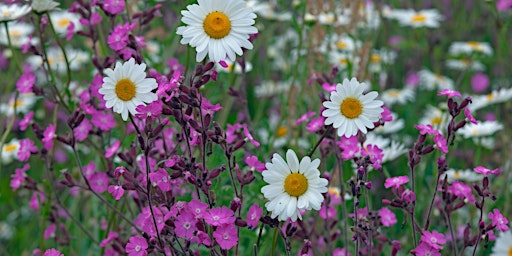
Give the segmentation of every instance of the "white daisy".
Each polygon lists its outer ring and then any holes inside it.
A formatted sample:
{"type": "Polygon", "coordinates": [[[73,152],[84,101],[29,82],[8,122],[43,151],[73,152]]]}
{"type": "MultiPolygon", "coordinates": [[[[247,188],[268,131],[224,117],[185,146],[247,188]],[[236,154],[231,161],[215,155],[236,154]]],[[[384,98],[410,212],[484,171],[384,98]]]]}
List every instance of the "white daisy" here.
{"type": "Polygon", "coordinates": [[[181,44],[189,44],[197,49],[196,62],[202,61],[207,55],[216,62],[225,59],[227,54],[230,60],[235,60],[236,54],[243,55],[242,47],[251,50],[253,46],[249,39],[250,34],[255,34],[259,31],[253,26],[256,17],[251,8],[247,8],[245,2],[241,0],[198,0],[198,4],[189,5],[186,10],[182,11],[182,20],[186,25],[178,28],[176,33],[183,36],[181,44]]]}
{"type": "Polygon", "coordinates": [[[59,35],[64,36],[66,35],[68,27],[73,23],[75,32],[81,30],[81,25],[79,21],[80,17],[80,15],[76,13],[72,13],[68,11],[63,11],[59,12],[52,12],[50,15],[51,21],[55,29],[55,30],[59,35]]]}
{"type": "Polygon", "coordinates": [[[337,132],[339,136],[349,137],[357,134],[358,131],[367,134],[367,128],[375,128],[373,123],[378,121],[381,113],[383,112],[383,102],[379,100],[374,99],[378,97],[378,92],[373,91],[366,94],[363,93],[366,87],[366,83],[360,83],[353,77],[352,80],[345,79],[342,84],[336,84],[336,91],[330,93],[330,101],[325,101],[323,104],[327,109],[322,112],[323,117],[327,117],[325,121],[325,125],[331,125],[338,130],[337,132]]]}
{"type": "Polygon", "coordinates": [[[447,177],[448,182],[459,181],[474,182],[482,180],[484,176],[475,172],[475,171],[468,169],[464,170],[460,170],[450,169],[449,170],[442,174],[441,179],[443,179],[447,177]]]}
{"type": "Polygon", "coordinates": [[[431,105],[427,105],[424,115],[420,120],[419,123],[423,125],[429,124],[433,126],[434,129],[441,130],[441,131],[447,127],[448,122],[449,118],[449,114],[439,108],[437,108],[431,105]]]}
{"type": "Polygon", "coordinates": [[[59,6],[61,4],[52,0],[32,0],[32,4],[31,6],[34,11],[41,13],[53,10],[59,6]]]}
{"type": "Polygon", "coordinates": [[[31,11],[31,7],[28,5],[23,5],[21,6],[16,4],[12,4],[6,5],[4,4],[0,4],[0,22],[4,21],[8,21],[15,20],[25,15],[31,11]]]}
{"type": "MultiPolygon", "coordinates": [[[[8,22],[8,29],[11,42],[14,47],[20,47],[24,44],[30,41],[30,35],[34,32],[34,27],[32,24],[20,22],[8,22]]],[[[0,26],[0,44],[8,45],[7,33],[4,26],[0,26]]]]}
{"type": "Polygon", "coordinates": [[[372,49],[368,62],[368,70],[373,73],[378,73],[382,71],[383,69],[383,65],[387,65],[391,64],[395,61],[397,54],[393,51],[388,50],[384,48],[380,49],[372,49]]]}
{"type": "MultiPolygon", "coordinates": [[[[56,47],[52,47],[47,50],[47,59],[53,71],[57,71],[58,73],[65,74],[67,71],[66,63],[64,55],[61,49],[56,47]]],[[[65,49],[68,60],[70,66],[70,70],[75,71],[79,69],[86,63],[90,63],[90,58],[88,53],[80,50],[73,49],[67,46],[65,49]]],[[[41,56],[33,55],[27,58],[27,62],[35,69],[39,68],[43,65],[43,60],[41,56]]]]}
{"type": "Polygon", "coordinates": [[[510,230],[506,232],[500,232],[498,237],[497,238],[493,248],[492,247],[492,252],[491,256],[507,256],[512,255],[512,233],[510,230]]]}
{"type": "Polygon", "coordinates": [[[289,90],[291,86],[291,82],[289,81],[282,81],[266,80],[261,82],[261,84],[255,87],[254,90],[256,97],[259,98],[274,96],[280,94],[289,90]]]}
{"type": "Polygon", "coordinates": [[[385,91],[381,93],[381,98],[383,101],[387,106],[391,106],[396,103],[400,104],[404,104],[409,101],[413,100],[415,97],[415,92],[412,88],[408,87],[401,89],[392,88],[385,91]]]}
{"type": "Polygon", "coordinates": [[[448,59],[446,62],[446,66],[449,68],[456,70],[463,70],[482,71],[486,68],[485,67],[480,61],[469,59],[448,59]]]}
{"type": "Polygon", "coordinates": [[[8,164],[9,163],[14,159],[18,159],[17,154],[20,148],[20,144],[19,140],[15,139],[12,139],[11,141],[3,145],[1,149],[1,153],[0,158],[2,161],[2,163],[8,164]]]}
{"type": "Polygon", "coordinates": [[[439,12],[438,10],[432,9],[427,9],[425,10],[416,11],[412,10],[407,10],[395,13],[394,17],[399,21],[400,25],[405,26],[415,27],[415,28],[419,27],[438,28],[441,20],[443,20],[443,16],[439,12]]]}
{"type": "Polygon", "coordinates": [[[494,90],[490,93],[486,95],[482,95],[472,96],[472,104],[469,105],[469,109],[472,111],[476,111],[477,110],[485,107],[492,104],[500,103],[508,101],[512,98],[512,88],[503,88],[498,90],[494,90]]]}
{"type": "Polygon", "coordinates": [[[268,211],[272,211],[271,218],[278,217],[278,221],[285,221],[289,218],[295,222],[297,218],[302,219],[300,211],[313,209],[319,210],[324,199],[322,194],[328,191],[327,186],[328,182],[325,178],[320,178],[320,173],[318,169],[320,162],[319,158],[311,161],[310,157],[306,156],[299,162],[298,158],[294,151],[289,149],[286,154],[286,162],[280,155],[275,153],[270,163],[265,164],[266,170],[262,173],[264,181],[270,184],[262,187],[261,191],[265,197],[269,200],[265,205],[268,211]]]}
{"type": "Polygon", "coordinates": [[[126,121],[128,117],[128,112],[134,115],[138,112],[134,109],[139,105],[147,105],[144,103],[150,103],[158,99],[157,95],[151,91],[158,87],[155,78],[146,78],[146,64],[135,64],[135,60],[132,58],[123,64],[117,62],[113,70],[109,68],[104,71],[107,76],[103,78],[103,84],[99,91],[100,94],[104,95],[104,100],[106,100],[106,108],[113,108],[113,111],[121,114],[122,118],[126,121]]]}
{"type": "Polygon", "coordinates": [[[451,46],[449,48],[449,54],[457,56],[455,55],[465,54],[470,55],[473,53],[480,53],[486,55],[492,55],[493,51],[493,50],[489,43],[487,42],[483,42],[470,41],[466,42],[453,42],[451,46]]]}
{"type": "MultiPolygon", "coordinates": [[[[242,66],[237,62],[233,63],[233,62],[229,60],[225,60],[225,67],[218,63],[215,64],[216,71],[228,73],[234,72],[236,74],[241,74],[242,72],[242,66]]],[[[253,68],[251,63],[246,61],[245,63],[244,72],[246,73],[251,71],[252,69],[253,68]]]]}
{"type": "Polygon", "coordinates": [[[424,69],[419,72],[420,80],[420,87],[430,90],[438,89],[437,90],[441,91],[445,89],[450,89],[450,90],[454,88],[454,81],[451,79],[445,76],[443,76],[438,73],[434,73],[426,69],[424,69]]]}
{"type": "Polygon", "coordinates": [[[15,97],[13,96],[9,97],[9,101],[6,105],[6,103],[0,104],[0,113],[2,113],[8,116],[9,116],[13,115],[15,107],[16,109],[16,113],[26,113],[31,110],[33,105],[34,105],[37,100],[37,96],[36,96],[32,93],[21,93],[23,94],[19,94],[15,102],[15,97]]]}
{"type": "Polygon", "coordinates": [[[504,127],[502,124],[496,121],[486,121],[482,122],[478,122],[477,124],[469,123],[457,131],[457,133],[461,134],[464,138],[471,138],[488,136],[492,135],[498,131],[502,130],[504,127]]]}

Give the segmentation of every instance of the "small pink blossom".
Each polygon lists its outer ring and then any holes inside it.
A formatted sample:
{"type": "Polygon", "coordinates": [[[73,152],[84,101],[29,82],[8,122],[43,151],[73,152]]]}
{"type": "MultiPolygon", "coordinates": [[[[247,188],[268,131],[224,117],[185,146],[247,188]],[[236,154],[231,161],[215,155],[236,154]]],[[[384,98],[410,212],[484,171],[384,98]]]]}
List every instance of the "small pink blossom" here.
{"type": "Polygon", "coordinates": [[[489,212],[488,215],[489,219],[491,219],[492,223],[492,225],[497,227],[501,232],[507,232],[509,229],[508,225],[508,221],[501,213],[498,209],[494,209],[493,212],[489,212]]]}
{"type": "Polygon", "coordinates": [[[415,87],[419,84],[420,80],[420,76],[419,76],[418,72],[411,72],[409,73],[408,73],[404,80],[405,85],[411,87],[415,87]]]}
{"type": "Polygon", "coordinates": [[[318,131],[324,125],[325,117],[321,116],[317,118],[312,118],[312,119],[308,124],[306,128],[308,131],[314,133],[318,131]]]}
{"type": "Polygon", "coordinates": [[[137,117],[143,119],[150,117],[154,118],[158,118],[161,115],[162,111],[163,105],[162,101],[158,100],[152,102],[145,106],[146,105],[138,105],[136,108],[137,114],[134,115],[137,117]]]}
{"type": "Polygon", "coordinates": [[[313,111],[310,111],[304,114],[296,120],[295,125],[298,125],[306,121],[310,118],[314,116],[317,113],[313,111]]]}
{"type": "Polygon", "coordinates": [[[149,247],[148,246],[146,239],[140,236],[134,236],[129,238],[129,242],[127,243],[125,247],[126,253],[128,253],[128,256],[143,256],[147,255],[147,251],[145,250],[149,247]]]}
{"type": "Polygon", "coordinates": [[[351,256],[350,252],[347,249],[343,248],[336,248],[333,252],[333,256],[351,256]]]}
{"type": "Polygon", "coordinates": [[[36,191],[36,192],[33,193],[29,202],[29,205],[32,210],[38,210],[40,207],[40,203],[44,203],[45,199],[45,198],[44,194],[41,193],[36,191]]]}
{"type": "Polygon", "coordinates": [[[478,122],[472,115],[470,110],[468,109],[470,108],[465,108],[464,110],[464,114],[466,118],[466,122],[469,122],[474,124],[478,124],[478,122]]]}
{"type": "Polygon", "coordinates": [[[409,182],[409,180],[408,176],[398,176],[396,177],[387,178],[385,182],[385,188],[388,188],[393,187],[397,190],[400,186],[409,182]]]}
{"type": "Polygon", "coordinates": [[[485,176],[489,176],[490,174],[499,175],[501,172],[499,168],[493,169],[494,170],[488,169],[482,166],[477,166],[479,167],[475,167],[474,170],[476,172],[484,175],[485,176]]]}
{"type": "Polygon", "coordinates": [[[25,179],[27,170],[31,167],[30,166],[27,162],[23,167],[24,168],[17,168],[15,169],[15,173],[11,175],[11,178],[10,185],[13,191],[15,191],[19,188],[20,188],[23,183],[25,179]]]}
{"type": "Polygon", "coordinates": [[[384,226],[388,227],[393,225],[397,223],[396,215],[390,210],[387,208],[383,208],[378,211],[379,216],[381,217],[381,221],[383,225],[384,226]]]}
{"type": "Polygon", "coordinates": [[[251,135],[247,126],[247,124],[243,124],[243,130],[244,134],[246,137],[251,143],[252,144],[256,147],[259,147],[260,145],[260,143],[254,139],[252,135],[251,135]]]}
{"type": "Polygon", "coordinates": [[[104,247],[111,243],[113,241],[120,236],[118,234],[117,232],[110,231],[105,239],[102,240],[99,245],[100,247],[104,247]]]}
{"type": "MultiPolygon", "coordinates": [[[[474,92],[477,93],[483,93],[489,86],[489,80],[488,76],[483,73],[479,72],[477,73],[475,73],[471,78],[471,86],[474,92]]],[[[509,1],[511,0],[506,0],[509,1]]]]}
{"type": "Polygon", "coordinates": [[[425,134],[436,135],[441,133],[438,130],[434,129],[432,125],[431,124],[427,124],[425,125],[419,125],[413,126],[418,130],[419,130],[421,135],[427,135],[425,134]]]}
{"type": "Polygon", "coordinates": [[[43,255],[44,256],[64,256],[64,254],[63,254],[59,251],[53,248],[46,250],[43,255]]]}
{"type": "Polygon", "coordinates": [[[184,211],[179,215],[177,216],[175,222],[174,221],[176,235],[181,238],[190,239],[194,237],[194,233],[197,229],[196,224],[197,221],[194,215],[189,211],[184,211]]]}
{"type": "Polygon", "coordinates": [[[187,204],[187,206],[190,211],[194,216],[196,219],[201,218],[202,218],[208,208],[208,204],[205,203],[197,199],[194,199],[187,204]]]}
{"type": "Polygon", "coordinates": [[[213,232],[213,236],[221,248],[225,250],[228,250],[235,246],[238,242],[238,239],[237,230],[234,224],[224,224],[222,225],[217,227],[215,231],[213,232]]]}
{"type": "Polygon", "coordinates": [[[31,72],[29,71],[25,71],[16,83],[17,91],[20,93],[30,93],[32,92],[32,88],[34,84],[36,79],[35,75],[31,72]]]}
{"type": "Polygon", "coordinates": [[[166,192],[171,190],[172,188],[171,189],[170,177],[166,170],[162,168],[157,168],[159,169],[155,172],[149,174],[149,178],[153,186],[158,186],[162,191],[166,192]]]}
{"type": "Polygon", "coordinates": [[[416,197],[415,193],[412,191],[408,189],[407,189],[403,191],[400,197],[403,201],[410,203],[413,203],[415,201],[416,197]]]}
{"type": "Polygon", "coordinates": [[[206,223],[213,226],[219,226],[223,224],[232,224],[234,223],[236,219],[234,216],[234,212],[225,206],[222,206],[222,208],[217,208],[209,209],[206,214],[202,215],[206,223]]]}
{"type": "Polygon", "coordinates": [[[57,137],[55,133],[56,128],[54,124],[50,124],[45,130],[43,134],[43,136],[44,136],[42,140],[44,148],[45,149],[48,151],[49,151],[53,148],[54,142],[53,144],[53,139],[57,137]]]}
{"type": "Polygon", "coordinates": [[[357,136],[352,136],[348,138],[347,139],[344,135],[340,141],[336,143],[340,148],[342,150],[341,155],[344,160],[346,160],[354,158],[360,151],[359,143],[357,139],[357,136]]]}
{"type": "Polygon", "coordinates": [[[453,181],[451,186],[448,187],[448,192],[452,193],[454,195],[458,198],[465,200],[466,198],[469,202],[473,203],[475,202],[475,198],[473,194],[472,195],[472,191],[471,187],[459,181],[453,181]]]}
{"type": "Polygon", "coordinates": [[[378,146],[370,144],[370,145],[365,146],[361,151],[361,156],[364,157],[369,156],[372,163],[375,170],[378,170],[382,168],[382,163],[384,155],[383,156],[382,150],[378,146]]]}
{"type": "Polygon", "coordinates": [[[124,192],[124,188],[123,190],[122,186],[116,185],[110,185],[107,190],[109,194],[110,193],[113,196],[115,200],[118,200],[123,196],[124,192]]]}
{"type": "Polygon", "coordinates": [[[116,123],[114,117],[114,115],[110,113],[102,111],[97,111],[96,113],[92,115],[91,122],[102,131],[108,131],[115,127],[116,123]]]}
{"type": "Polygon", "coordinates": [[[125,1],[123,0],[106,0],[103,2],[102,9],[106,12],[107,12],[112,15],[116,15],[122,13],[125,9],[125,1]]]}
{"type": "Polygon", "coordinates": [[[129,39],[128,34],[129,32],[135,28],[136,24],[134,23],[132,24],[128,23],[123,25],[122,24],[118,24],[112,31],[107,40],[109,47],[115,51],[120,51],[124,49],[128,44],[129,39]]]}
{"type": "Polygon", "coordinates": [[[107,148],[105,155],[106,158],[109,158],[116,154],[120,146],[120,142],[119,140],[115,140],[111,147],[107,148]]]}
{"type": "Polygon", "coordinates": [[[267,169],[266,168],[264,163],[260,162],[256,156],[249,156],[245,158],[245,162],[250,168],[259,172],[262,172],[267,169]]]}
{"type": "Polygon", "coordinates": [[[434,139],[435,147],[436,148],[442,152],[442,153],[447,154],[448,152],[448,148],[446,140],[443,135],[439,133],[440,134],[435,135],[434,139]]]}
{"type": "Polygon", "coordinates": [[[222,106],[218,103],[214,105],[204,97],[202,97],[201,100],[201,107],[204,112],[203,111],[203,115],[209,114],[212,115],[218,111],[222,109],[222,106]]]}
{"type": "Polygon", "coordinates": [[[66,31],[66,40],[69,41],[71,40],[75,32],[75,24],[73,22],[69,22],[71,23],[67,26],[66,31]]]}
{"type": "Polygon", "coordinates": [[[438,249],[433,248],[426,243],[422,242],[420,242],[420,244],[414,250],[414,255],[417,256],[441,256],[441,254],[438,249]]]}
{"type": "Polygon", "coordinates": [[[50,224],[45,230],[43,236],[44,239],[54,238],[55,237],[56,225],[54,224],[50,224]]]}
{"type": "Polygon", "coordinates": [[[250,207],[248,212],[247,215],[247,219],[246,221],[250,229],[252,229],[258,226],[259,220],[263,212],[263,209],[261,208],[255,203],[250,207]]]}
{"type": "Polygon", "coordinates": [[[90,131],[92,130],[92,126],[88,120],[86,119],[85,119],[80,123],[81,124],[73,129],[73,133],[77,141],[80,142],[84,141],[88,136],[90,131]]]}
{"type": "Polygon", "coordinates": [[[463,96],[460,94],[461,93],[455,90],[445,89],[442,91],[438,92],[437,96],[447,96],[448,98],[455,97],[461,98],[463,96]]]}
{"type": "Polygon", "coordinates": [[[106,173],[102,172],[97,172],[95,173],[89,177],[89,183],[93,191],[97,193],[102,193],[106,191],[107,191],[108,185],[108,177],[106,173]]]}
{"type": "Polygon", "coordinates": [[[34,112],[32,111],[28,112],[30,113],[25,114],[23,118],[20,122],[19,124],[20,128],[21,131],[25,131],[28,127],[28,126],[32,124],[33,120],[34,112]]]}
{"type": "Polygon", "coordinates": [[[391,122],[393,119],[392,113],[387,107],[383,106],[382,105],[383,111],[381,114],[381,120],[384,122],[391,122]]]}
{"type": "Polygon", "coordinates": [[[423,233],[420,240],[432,248],[439,250],[443,248],[443,246],[442,245],[446,243],[446,240],[444,235],[434,230],[433,232],[425,231],[423,233]]]}
{"type": "Polygon", "coordinates": [[[17,153],[18,159],[23,162],[27,161],[30,157],[32,153],[36,153],[38,150],[33,141],[28,138],[26,138],[20,141],[20,147],[17,153]]]}

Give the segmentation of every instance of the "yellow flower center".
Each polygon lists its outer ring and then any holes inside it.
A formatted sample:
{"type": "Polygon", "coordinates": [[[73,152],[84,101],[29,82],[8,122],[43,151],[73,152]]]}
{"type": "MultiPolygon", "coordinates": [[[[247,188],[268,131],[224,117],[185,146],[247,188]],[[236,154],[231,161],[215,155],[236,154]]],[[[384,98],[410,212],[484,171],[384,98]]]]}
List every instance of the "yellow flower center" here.
{"type": "Polygon", "coordinates": [[[231,23],[228,17],[223,13],[216,11],[215,12],[209,13],[206,17],[203,23],[203,27],[205,31],[211,38],[220,39],[228,35],[231,29],[231,23]]]}
{"type": "Polygon", "coordinates": [[[460,179],[461,177],[461,176],[460,172],[455,172],[454,175],[455,180],[456,179],[460,179]]]}
{"type": "Polygon", "coordinates": [[[442,119],[441,117],[435,117],[431,120],[431,124],[433,125],[437,125],[441,123],[442,119]]]}
{"type": "Polygon", "coordinates": [[[400,90],[395,89],[392,89],[388,90],[386,94],[387,94],[388,97],[394,98],[398,98],[400,95],[400,90]]]}
{"type": "Polygon", "coordinates": [[[119,99],[123,100],[124,101],[128,101],[132,99],[135,96],[136,92],[136,86],[130,79],[124,78],[117,82],[115,88],[115,92],[119,99]]]}
{"type": "Polygon", "coordinates": [[[336,47],[339,49],[343,49],[347,48],[348,45],[344,42],[343,41],[339,41],[336,43],[336,47]]]}
{"type": "Polygon", "coordinates": [[[378,63],[382,60],[381,59],[380,55],[376,54],[372,54],[370,58],[370,62],[374,63],[378,63]]]}
{"type": "Polygon", "coordinates": [[[70,24],[71,23],[69,19],[66,18],[59,20],[57,23],[58,26],[61,27],[68,27],[70,24]]]}
{"type": "Polygon", "coordinates": [[[303,174],[297,173],[292,173],[286,177],[284,184],[284,188],[287,193],[291,196],[293,196],[298,197],[302,195],[306,192],[308,187],[308,183],[307,179],[303,174]]]}
{"type": "Polygon", "coordinates": [[[489,93],[488,95],[487,93],[487,100],[492,100],[494,97],[493,93],[489,93]]]}
{"type": "Polygon", "coordinates": [[[414,23],[420,22],[424,22],[426,20],[426,16],[422,14],[418,14],[414,15],[411,19],[411,21],[414,23]]]}
{"type": "Polygon", "coordinates": [[[508,256],[512,256],[512,245],[508,250],[508,256]]]}
{"type": "Polygon", "coordinates": [[[23,102],[21,99],[16,100],[15,102],[11,102],[10,105],[10,107],[15,108],[13,107],[18,107],[22,106],[23,102]]]}
{"type": "Polygon", "coordinates": [[[363,110],[363,106],[359,100],[355,98],[347,97],[349,98],[344,99],[340,106],[340,110],[341,114],[345,116],[347,118],[352,119],[356,118],[361,115],[361,114],[363,110]]]}
{"type": "Polygon", "coordinates": [[[339,63],[343,65],[347,65],[348,64],[348,60],[345,58],[340,58],[339,61],[339,63]]]}
{"type": "Polygon", "coordinates": [[[9,152],[14,151],[18,148],[17,145],[13,144],[9,144],[11,145],[6,145],[4,149],[5,152],[9,152]]]}
{"type": "Polygon", "coordinates": [[[22,32],[19,30],[10,30],[10,36],[16,38],[20,37],[22,36],[22,32]]]}
{"type": "Polygon", "coordinates": [[[474,41],[471,41],[467,42],[467,45],[476,50],[481,50],[481,46],[480,43],[474,41]]]}
{"type": "Polygon", "coordinates": [[[11,13],[12,12],[8,10],[4,10],[3,12],[3,16],[9,16],[11,13]]]}
{"type": "Polygon", "coordinates": [[[288,131],[287,127],[283,126],[282,126],[278,127],[278,128],[276,132],[276,137],[281,137],[285,136],[288,132],[288,131]]]}

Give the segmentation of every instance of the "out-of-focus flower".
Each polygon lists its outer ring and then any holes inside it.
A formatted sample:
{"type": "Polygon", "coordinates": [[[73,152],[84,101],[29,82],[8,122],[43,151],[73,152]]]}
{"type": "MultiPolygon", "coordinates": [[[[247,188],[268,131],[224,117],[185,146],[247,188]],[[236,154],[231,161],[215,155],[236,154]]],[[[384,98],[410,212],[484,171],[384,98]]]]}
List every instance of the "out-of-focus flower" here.
{"type": "Polygon", "coordinates": [[[383,225],[384,226],[388,227],[393,225],[397,223],[397,220],[395,215],[392,211],[387,208],[384,207],[378,211],[379,216],[381,217],[381,221],[383,225]]]}
{"type": "Polygon", "coordinates": [[[466,55],[470,55],[474,53],[478,53],[486,55],[492,55],[493,51],[493,50],[489,43],[485,42],[467,41],[469,42],[454,42],[450,45],[449,50],[449,54],[455,56],[463,54],[466,55]]]}
{"type": "Polygon", "coordinates": [[[9,163],[13,160],[18,158],[18,153],[20,149],[20,141],[17,139],[12,139],[12,140],[4,144],[1,150],[1,157],[2,163],[8,164],[9,163]]]}
{"type": "Polygon", "coordinates": [[[409,87],[405,87],[407,88],[399,89],[393,88],[386,90],[381,94],[381,98],[385,105],[389,107],[397,103],[398,104],[404,104],[409,101],[414,100],[415,96],[415,93],[413,89],[409,87]]]}
{"type": "Polygon", "coordinates": [[[496,226],[501,232],[505,232],[509,231],[508,222],[508,221],[501,213],[498,209],[494,209],[493,211],[488,213],[489,220],[490,218],[492,222],[492,225],[496,226]]]}
{"type": "Polygon", "coordinates": [[[15,20],[25,15],[31,11],[31,7],[28,5],[23,5],[21,6],[17,4],[12,4],[6,5],[2,3],[0,5],[0,22],[15,20]]]}
{"type": "Polygon", "coordinates": [[[64,36],[70,31],[68,31],[70,26],[74,26],[72,32],[75,32],[81,30],[81,25],[79,21],[80,19],[80,15],[76,13],[74,13],[67,11],[61,11],[59,12],[52,12],[50,15],[50,19],[54,27],[56,33],[60,35],[60,36],[64,36]]]}
{"type": "Polygon", "coordinates": [[[409,182],[409,180],[408,176],[399,176],[395,177],[387,178],[385,182],[385,188],[389,188],[393,187],[396,189],[397,189],[402,185],[409,182]]]}
{"type": "Polygon", "coordinates": [[[471,138],[489,136],[503,129],[504,127],[502,124],[496,121],[483,121],[485,122],[480,122],[476,124],[470,123],[466,124],[465,126],[458,130],[457,129],[457,133],[461,134],[464,138],[471,138]]]}
{"type": "MultiPolygon", "coordinates": [[[[8,22],[8,30],[12,45],[14,47],[20,48],[24,44],[29,43],[31,40],[30,36],[34,31],[34,27],[32,24],[20,22],[8,22]]],[[[0,26],[0,44],[8,46],[8,41],[7,32],[4,26],[0,26]]],[[[39,39],[33,39],[35,43],[39,39]]]]}
{"type": "Polygon", "coordinates": [[[486,68],[485,67],[482,62],[476,60],[468,59],[448,59],[446,62],[446,66],[454,70],[459,70],[463,71],[464,70],[478,71],[482,71],[486,68]]]}
{"type": "Polygon", "coordinates": [[[512,242],[511,244],[512,238],[512,232],[508,231],[506,232],[501,232],[496,240],[496,242],[493,247],[491,256],[508,256],[512,250],[512,242]]]}
{"type": "Polygon", "coordinates": [[[36,12],[41,13],[53,10],[58,6],[61,4],[52,0],[32,0],[32,5],[31,3],[32,10],[34,10],[36,12]]]}
{"type": "Polygon", "coordinates": [[[439,27],[440,22],[444,19],[437,9],[428,9],[417,11],[410,9],[408,10],[401,10],[394,13],[393,17],[398,20],[401,26],[407,26],[416,28],[420,27],[435,28],[439,27]]]}
{"type": "Polygon", "coordinates": [[[502,88],[498,90],[494,90],[490,93],[486,95],[482,95],[472,96],[472,104],[469,105],[469,109],[472,111],[476,111],[477,110],[485,107],[492,104],[501,103],[509,100],[512,99],[512,88],[502,88]]]}
{"type": "Polygon", "coordinates": [[[474,168],[474,171],[478,173],[483,174],[485,176],[489,176],[490,174],[499,175],[501,172],[499,168],[493,169],[492,170],[484,167],[482,166],[478,166],[474,168]]]}
{"type": "Polygon", "coordinates": [[[475,93],[479,93],[483,92],[488,88],[490,83],[489,81],[489,77],[483,73],[479,72],[476,72],[471,78],[471,86],[472,88],[475,93]]]}

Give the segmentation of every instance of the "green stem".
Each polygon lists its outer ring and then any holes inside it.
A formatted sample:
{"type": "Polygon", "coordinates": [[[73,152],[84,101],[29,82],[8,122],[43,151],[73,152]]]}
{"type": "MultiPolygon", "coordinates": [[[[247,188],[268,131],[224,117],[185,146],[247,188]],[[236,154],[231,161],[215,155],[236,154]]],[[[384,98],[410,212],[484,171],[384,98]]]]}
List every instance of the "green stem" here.
{"type": "Polygon", "coordinates": [[[52,31],[55,36],[55,40],[57,44],[61,50],[66,64],[67,79],[66,83],[65,90],[68,95],[68,97],[72,97],[71,96],[69,92],[69,88],[71,80],[71,73],[69,61],[67,54],[61,40],[60,40],[59,36],[56,31],[52,22],[52,20],[48,11],[46,14],[48,18],[49,24],[52,31]]]}

